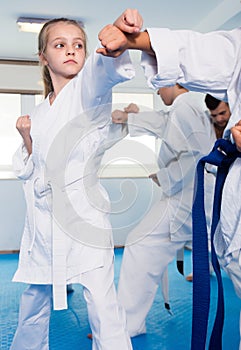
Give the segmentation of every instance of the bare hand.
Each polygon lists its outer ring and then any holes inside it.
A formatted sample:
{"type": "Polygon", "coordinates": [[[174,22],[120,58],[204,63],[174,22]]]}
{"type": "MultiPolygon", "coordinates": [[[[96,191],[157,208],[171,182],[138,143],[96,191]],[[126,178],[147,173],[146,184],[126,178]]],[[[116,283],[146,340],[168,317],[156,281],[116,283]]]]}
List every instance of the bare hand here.
{"type": "Polygon", "coordinates": [[[149,178],[153,180],[153,182],[155,182],[160,188],[160,184],[158,179],[157,174],[151,174],[150,173],[149,178]]]}
{"type": "Polygon", "coordinates": [[[139,108],[135,103],[131,103],[126,107],[125,106],[124,111],[127,113],[139,113],[139,108]]]}
{"type": "Polygon", "coordinates": [[[112,122],[118,124],[122,124],[127,122],[128,118],[128,114],[126,112],[119,110],[114,110],[112,113],[112,122]]]}
{"type": "Polygon", "coordinates": [[[101,54],[105,56],[113,57],[117,57],[121,55],[128,47],[128,42],[127,38],[124,33],[115,26],[110,24],[109,24],[102,29],[99,34],[98,37],[103,47],[96,50],[96,52],[101,54]]]}
{"type": "Polygon", "coordinates": [[[134,33],[138,33],[141,29],[143,24],[143,20],[141,16],[137,10],[135,9],[126,9],[122,14],[121,16],[117,18],[117,19],[114,23],[114,25],[120,29],[122,31],[130,34],[134,33]]]}
{"type": "Polygon", "coordinates": [[[231,128],[231,132],[233,137],[238,151],[241,152],[241,119],[239,122],[235,124],[235,126],[231,128]]]}
{"type": "Polygon", "coordinates": [[[16,127],[22,137],[29,154],[33,153],[32,152],[32,140],[30,134],[31,124],[31,120],[29,115],[24,115],[26,116],[22,116],[17,119],[16,127]]]}

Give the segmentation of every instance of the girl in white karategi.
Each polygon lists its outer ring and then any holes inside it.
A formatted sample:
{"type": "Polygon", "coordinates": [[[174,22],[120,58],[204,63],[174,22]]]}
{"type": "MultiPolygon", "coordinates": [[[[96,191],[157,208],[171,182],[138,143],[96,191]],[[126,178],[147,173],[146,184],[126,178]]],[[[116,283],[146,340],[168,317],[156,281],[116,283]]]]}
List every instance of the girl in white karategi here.
{"type": "MultiPolygon", "coordinates": [[[[104,151],[123,136],[123,129],[110,124],[112,87],[116,84],[132,78],[134,74],[128,53],[115,60],[94,53],[86,60],[86,36],[82,27],[75,21],[61,18],[46,22],[39,35],[39,57],[42,65],[46,99],[33,110],[30,116],[22,116],[17,121],[17,128],[23,138],[23,143],[14,156],[14,166],[17,176],[22,179],[27,205],[26,220],[20,250],[19,266],[12,280],[30,284],[21,298],[18,326],[10,350],[49,350],[49,322],[52,305],[56,310],[67,308],[66,284],[79,283],[83,285],[83,293],[87,304],[89,320],[93,336],[93,349],[120,350],[132,348],[126,327],[125,314],[117,300],[113,273],[113,259],[114,255],[111,228],[108,215],[109,203],[107,194],[97,181],[97,173],[104,151]]],[[[134,32],[142,25],[131,15],[130,19],[134,32]]]]}
{"type": "MultiPolygon", "coordinates": [[[[177,84],[171,87],[159,89],[158,93],[166,105],[171,106],[169,113],[152,111],[134,114],[118,111],[112,112],[112,120],[117,123],[124,122],[128,119],[128,127],[130,136],[137,136],[146,134],[158,137],[161,141],[158,159],[159,171],[155,174],[150,175],[151,179],[161,187],[162,193],[161,199],[153,204],[150,210],[128,236],[125,246],[118,285],[118,296],[119,300],[126,311],[128,331],[132,337],[146,332],[145,320],[154,300],[157,289],[161,281],[164,272],[169,264],[176,256],[177,251],[182,248],[187,242],[192,240],[192,226],[191,213],[195,172],[197,162],[204,155],[210,151],[216,138],[214,130],[204,104],[204,97],[197,93],[190,92],[177,84]]],[[[207,212],[211,214],[212,202],[212,194],[214,187],[215,175],[211,173],[206,173],[206,182],[209,189],[209,195],[206,199],[207,212]]]]}
{"type": "MultiPolygon", "coordinates": [[[[241,113],[241,27],[228,31],[215,31],[208,33],[201,33],[188,30],[171,30],[167,28],[150,28],[136,36],[134,41],[132,37],[126,37],[126,44],[121,47],[113,46],[113,37],[111,41],[112,52],[110,52],[108,38],[109,33],[106,28],[100,33],[99,38],[104,41],[104,47],[101,54],[116,57],[127,49],[138,49],[143,51],[142,62],[147,79],[151,86],[156,88],[177,83],[190,89],[210,93],[219,99],[228,101],[231,112],[231,117],[224,133],[224,138],[232,139],[230,130],[239,122],[241,113]]],[[[237,158],[230,169],[223,187],[220,220],[214,238],[215,249],[220,263],[232,280],[237,295],[241,298],[241,265],[240,261],[241,247],[241,203],[240,199],[241,167],[241,159],[237,158]]],[[[237,139],[237,134],[238,130],[232,129],[237,139]]],[[[240,143],[237,148],[240,152],[240,143]]]]}

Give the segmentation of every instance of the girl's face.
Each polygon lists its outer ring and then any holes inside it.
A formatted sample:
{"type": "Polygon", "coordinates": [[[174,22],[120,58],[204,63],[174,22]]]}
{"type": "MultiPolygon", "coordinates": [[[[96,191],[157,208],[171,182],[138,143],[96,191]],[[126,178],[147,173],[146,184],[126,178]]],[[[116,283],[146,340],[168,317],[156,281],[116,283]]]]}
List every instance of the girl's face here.
{"type": "Polygon", "coordinates": [[[51,25],[48,29],[47,39],[47,43],[45,51],[39,55],[42,64],[47,65],[53,82],[59,79],[66,80],[66,82],[76,76],[83,67],[86,59],[84,36],[80,28],[73,24],[66,23],[62,22],[58,22],[51,25]]]}

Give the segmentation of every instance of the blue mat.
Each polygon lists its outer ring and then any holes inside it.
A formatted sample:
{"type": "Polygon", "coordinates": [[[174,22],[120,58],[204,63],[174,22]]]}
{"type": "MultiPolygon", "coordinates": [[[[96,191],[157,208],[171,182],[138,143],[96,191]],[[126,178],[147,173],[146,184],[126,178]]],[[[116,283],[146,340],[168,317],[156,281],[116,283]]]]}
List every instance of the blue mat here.
{"type": "MultiPolygon", "coordinates": [[[[173,316],[169,315],[164,308],[161,291],[158,290],[155,300],[147,318],[147,334],[132,338],[133,350],[190,350],[191,330],[192,300],[192,283],[186,281],[176,270],[175,261],[169,267],[170,299],[173,316]]],[[[82,287],[78,285],[74,285],[74,292],[68,296],[69,309],[62,311],[53,311],[51,316],[50,329],[50,350],[91,350],[91,341],[86,337],[90,330],[88,322],[86,306],[82,294],[82,287]]],[[[20,283],[12,283],[11,279],[17,267],[18,257],[17,253],[9,255],[0,255],[0,343],[0,350],[8,350],[10,346],[17,324],[19,300],[22,292],[26,286],[20,283]]],[[[223,350],[238,350],[239,344],[239,313],[241,305],[241,300],[236,296],[231,282],[227,276],[223,272],[226,311],[223,340],[223,350]]],[[[211,278],[211,288],[212,292],[210,328],[212,324],[212,315],[215,316],[216,300],[216,280],[213,275],[211,278]]],[[[118,283],[119,272],[123,251],[123,249],[116,249],[115,270],[115,282],[118,283]]],[[[190,251],[185,251],[185,273],[188,274],[191,270],[191,255],[190,251]]]]}

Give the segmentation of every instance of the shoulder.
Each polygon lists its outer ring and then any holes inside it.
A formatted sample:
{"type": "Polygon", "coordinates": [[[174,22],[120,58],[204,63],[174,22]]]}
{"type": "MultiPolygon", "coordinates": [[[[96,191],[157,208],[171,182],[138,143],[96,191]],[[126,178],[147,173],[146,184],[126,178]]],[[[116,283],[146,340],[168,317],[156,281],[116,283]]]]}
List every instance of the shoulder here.
{"type": "Polygon", "coordinates": [[[184,114],[186,112],[197,114],[205,112],[207,109],[205,105],[204,99],[204,95],[203,93],[193,92],[188,92],[180,95],[176,98],[171,109],[178,111],[179,111],[181,114],[183,110],[184,114]]]}
{"type": "Polygon", "coordinates": [[[204,101],[204,94],[188,92],[178,96],[179,97],[175,100],[171,110],[170,111],[170,115],[173,123],[174,123],[180,128],[185,131],[186,134],[191,133],[195,129],[200,131],[201,130],[209,125],[210,129],[210,121],[208,117],[207,110],[204,101]]]}

